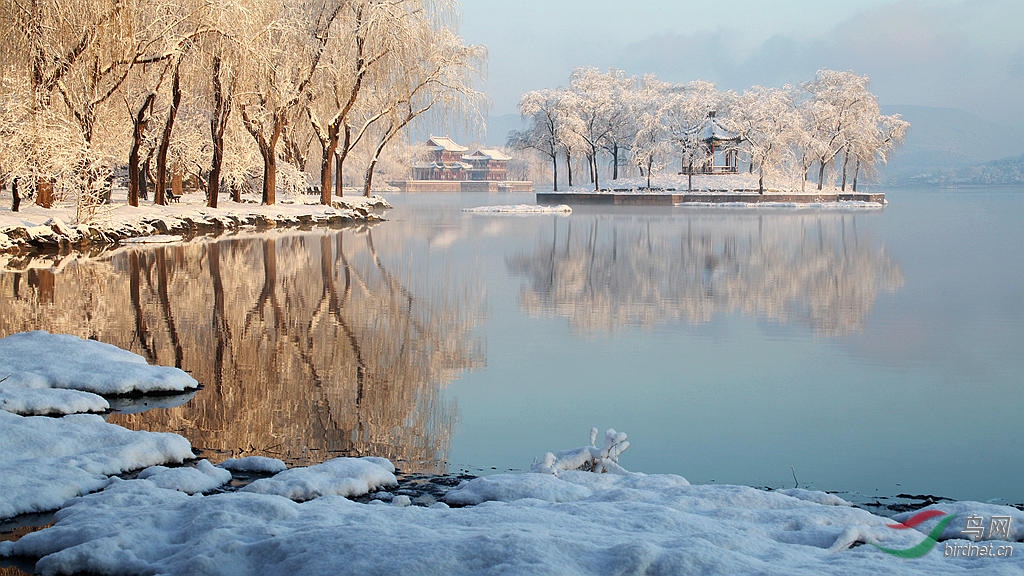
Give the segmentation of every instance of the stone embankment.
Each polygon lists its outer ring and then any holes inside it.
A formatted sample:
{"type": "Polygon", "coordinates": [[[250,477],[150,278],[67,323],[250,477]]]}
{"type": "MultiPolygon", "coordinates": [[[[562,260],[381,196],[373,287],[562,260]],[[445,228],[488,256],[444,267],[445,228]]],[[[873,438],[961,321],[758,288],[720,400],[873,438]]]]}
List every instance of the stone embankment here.
{"type": "Polygon", "coordinates": [[[0,220],[0,252],[18,253],[87,248],[114,245],[133,239],[143,239],[166,235],[188,238],[197,235],[244,228],[335,226],[353,223],[367,223],[383,220],[382,213],[391,206],[381,197],[364,198],[338,199],[329,206],[295,203],[266,206],[254,204],[231,204],[224,208],[210,209],[194,204],[167,206],[152,206],[150,210],[122,206],[112,208],[109,213],[82,224],[67,224],[73,217],[73,211],[57,209],[47,214],[35,207],[23,213],[2,212],[0,220]]]}

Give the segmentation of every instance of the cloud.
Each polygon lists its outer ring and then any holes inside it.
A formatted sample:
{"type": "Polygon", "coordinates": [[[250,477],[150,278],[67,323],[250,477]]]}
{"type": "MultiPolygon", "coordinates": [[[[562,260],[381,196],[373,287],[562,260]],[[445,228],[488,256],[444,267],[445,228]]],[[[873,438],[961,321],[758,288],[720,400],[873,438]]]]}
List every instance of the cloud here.
{"type": "MultiPolygon", "coordinates": [[[[612,36],[599,45],[551,38],[521,49],[519,69],[498,79],[503,91],[544,79],[548,88],[565,84],[573,67],[585,65],[620,68],[638,76],[650,72],[667,81],[709,80],[724,89],[742,90],[757,84],[775,86],[809,80],[819,68],[850,70],[872,77],[872,89],[884,104],[911,104],[960,108],[1012,126],[1024,127],[1024,114],[1017,103],[1024,100],[1024,41],[1017,28],[1024,19],[1024,4],[1016,0],[968,0],[957,3],[913,0],[871,6],[827,28],[775,34],[759,42],[741,30],[726,28],[657,33],[635,41],[617,41],[612,36]]],[[[491,69],[502,74],[501,65],[491,69]]],[[[505,97],[495,94],[496,103],[505,97]]],[[[540,87],[533,85],[519,91],[540,87]]]]}

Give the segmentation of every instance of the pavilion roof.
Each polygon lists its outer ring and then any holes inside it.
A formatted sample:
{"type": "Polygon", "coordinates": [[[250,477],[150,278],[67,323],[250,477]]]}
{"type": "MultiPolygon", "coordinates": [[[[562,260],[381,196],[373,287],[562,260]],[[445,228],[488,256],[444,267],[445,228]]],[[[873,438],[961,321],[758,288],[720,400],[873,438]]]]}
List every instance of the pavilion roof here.
{"type": "Polygon", "coordinates": [[[449,137],[445,136],[441,137],[437,136],[431,136],[426,143],[426,146],[438,150],[454,152],[467,152],[469,149],[456,143],[449,137]]]}
{"type": "Polygon", "coordinates": [[[710,112],[704,123],[700,128],[699,136],[702,141],[709,142],[723,142],[738,141],[741,139],[739,134],[726,128],[716,116],[715,112],[710,112]]]}

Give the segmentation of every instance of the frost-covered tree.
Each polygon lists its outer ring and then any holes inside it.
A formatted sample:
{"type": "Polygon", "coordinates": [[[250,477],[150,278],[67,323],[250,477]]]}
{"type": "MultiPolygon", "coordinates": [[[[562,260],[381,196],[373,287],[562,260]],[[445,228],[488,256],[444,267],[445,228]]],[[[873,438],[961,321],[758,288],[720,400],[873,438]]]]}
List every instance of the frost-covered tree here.
{"type": "Polygon", "coordinates": [[[619,70],[609,70],[606,74],[595,68],[577,68],[570,77],[570,90],[577,96],[572,108],[575,113],[569,128],[585,143],[593,183],[595,190],[600,188],[598,169],[598,151],[621,133],[621,127],[629,119],[624,94],[631,90],[632,80],[619,70]]]}
{"type": "Polygon", "coordinates": [[[245,127],[256,142],[264,163],[262,203],[270,205],[276,203],[277,146],[285,125],[305,95],[328,42],[330,26],[340,11],[342,4],[326,4],[312,0],[296,2],[268,2],[260,6],[262,10],[251,29],[253,34],[247,47],[247,56],[250,60],[245,72],[239,104],[245,127]]]}
{"type": "Polygon", "coordinates": [[[692,190],[692,178],[694,170],[708,160],[708,152],[702,137],[701,129],[709,114],[717,110],[723,99],[721,94],[712,83],[703,81],[693,81],[688,83],[680,90],[676,90],[670,95],[664,114],[667,132],[681,159],[681,166],[688,175],[688,190],[692,190]]]}
{"type": "Polygon", "coordinates": [[[792,88],[787,86],[780,89],[755,86],[740,95],[731,115],[731,120],[749,149],[751,168],[758,171],[758,191],[763,194],[765,174],[777,174],[782,171],[793,149],[794,127],[799,121],[792,101],[792,88]]]}
{"type": "Polygon", "coordinates": [[[868,76],[860,76],[848,71],[819,70],[814,81],[805,84],[805,88],[812,98],[810,106],[813,133],[816,140],[813,147],[819,168],[818,189],[823,189],[826,168],[851,143],[866,116],[877,115],[878,104],[875,96],[868,91],[868,76]]]}
{"type": "Polygon", "coordinates": [[[519,107],[522,118],[528,122],[527,130],[513,132],[510,136],[508,144],[513,149],[533,149],[543,154],[551,161],[553,177],[553,190],[558,192],[558,155],[563,146],[563,142],[569,135],[568,119],[571,111],[568,107],[569,95],[566,90],[551,90],[545,89],[526,93],[521,98],[519,107]]]}
{"type": "Polygon", "coordinates": [[[629,99],[632,137],[630,148],[633,160],[647,179],[647,188],[651,188],[652,173],[656,170],[660,170],[667,165],[667,157],[672,148],[666,121],[666,115],[670,100],[669,96],[677,90],[677,86],[659,81],[654,76],[646,76],[641,81],[639,86],[629,99]]]}
{"type": "Polygon", "coordinates": [[[429,111],[445,113],[452,112],[471,114],[482,104],[483,94],[474,87],[486,55],[483,47],[464,44],[463,40],[447,28],[436,29],[431,25],[419,27],[418,32],[388,83],[377,83],[371,101],[376,103],[375,136],[363,180],[363,194],[370,197],[374,172],[384,150],[409,124],[429,111]]]}

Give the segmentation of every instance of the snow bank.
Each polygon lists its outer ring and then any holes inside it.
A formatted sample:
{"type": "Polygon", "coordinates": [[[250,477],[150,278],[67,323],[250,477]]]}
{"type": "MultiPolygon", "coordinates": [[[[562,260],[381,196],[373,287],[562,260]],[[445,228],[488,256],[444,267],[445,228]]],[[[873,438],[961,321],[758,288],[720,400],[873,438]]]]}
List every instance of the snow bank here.
{"type": "Polygon", "coordinates": [[[377,458],[337,458],[318,465],[289,469],[269,478],[259,479],[244,487],[242,491],[282,496],[297,501],[305,501],[327,495],[350,497],[365,495],[382,486],[397,486],[393,465],[385,459],[377,458]]]}
{"type": "Polygon", "coordinates": [[[0,545],[0,555],[40,557],[35,570],[41,574],[96,573],[225,574],[286,573],[294,576],[328,574],[513,574],[592,575],[634,573],[675,575],[682,574],[989,574],[1018,575],[1024,571],[1024,553],[1007,558],[945,558],[939,546],[922,558],[906,561],[869,546],[846,547],[866,538],[892,548],[911,548],[925,537],[920,531],[888,529],[889,520],[856,508],[823,505],[778,493],[737,486],[691,486],[674,475],[622,475],[567,472],[559,476],[535,474],[511,475],[495,483],[511,487],[518,481],[533,487],[481,505],[458,508],[368,505],[329,495],[299,504],[280,496],[242,492],[191,496],[141,480],[115,481],[104,491],[83,497],[57,513],[55,526],[0,545]],[[576,491],[575,500],[561,499],[567,490],[576,491]]]}
{"type": "Polygon", "coordinates": [[[538,205],[519,204],[521,205],[505,205],[485,206],[469,208],[464,208],[463,212],[483,214],[520,214],[524,215],[535,214],[570,214],[573,210],[567,205],[548,206],[538,205]]]}
{"type": "MultiPolygon", "coordinates": [[[[179,392],[197,388],[198,382],[182,370],[172,367],[150,366],[143,357],[109,344],[80,338],[76,336],[51,334],[42,330],[16,334],[0,339],[0,378],[6,378],[0,385],[7,398],[16,397],[20,389],[35,390],[29,394],[40,394],[39,390],[52,388],[77,390],[106,395],[124,395],[136,393],[179,392]]],[[[61,402],[54,400],[51,404],[55,408],[61,402]]]]}
{"type": "Polygon", "coordinates": [[[47,511],[59,508],[70,498],[103,488],[109,476],[158,464],[172,462],[179,463],[193,457],[190,443],[183,437],[173,434],[133,431],[105,422],[101,417],[93,415],[72,415],[61,418],[25,417],[0,410],[0,495],[0,518],[8,518],[23,513],[47,511]]]}

